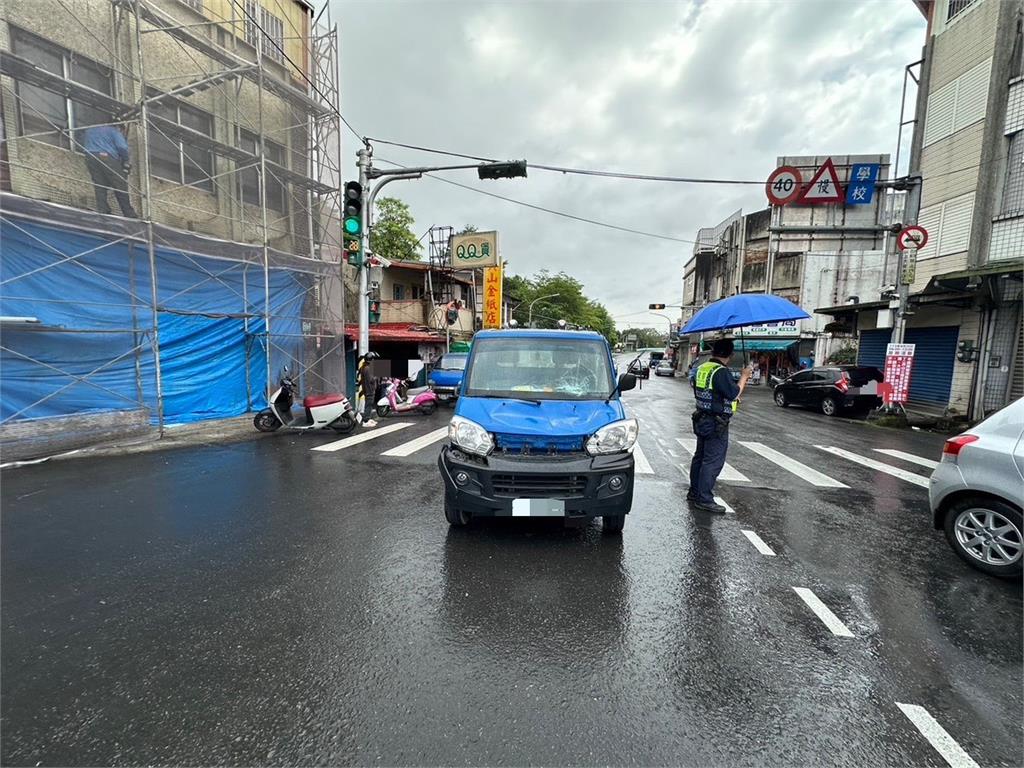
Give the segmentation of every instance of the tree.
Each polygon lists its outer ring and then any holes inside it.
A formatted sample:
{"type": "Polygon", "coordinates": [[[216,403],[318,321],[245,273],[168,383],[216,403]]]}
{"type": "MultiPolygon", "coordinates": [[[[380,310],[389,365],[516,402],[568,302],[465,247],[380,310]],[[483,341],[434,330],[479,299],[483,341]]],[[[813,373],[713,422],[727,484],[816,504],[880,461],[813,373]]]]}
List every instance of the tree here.
{"type": "Polygon", "coordinates": [[[396,198],[387,197],[376,201],[376,214],[370,240],[370,251],[389,260],[406,261],[417,261],[421,259],[419,251],[419,241],[412,229],[414,220],[407,204],[396,198]]]}
{"type": "Polygon", "coordinates": [[[636,345],[637,349],[656,347],[664,347],[667,343],[667,338],[665,333],[654,328],[632,328],[619,332],[620,339],[625,340],[631,335],[637,336],[636,345]]]}
{"type": "Polygon", "coordinates": [[[504,282],[504,295],[516,304],[513,314],[519,325],[526,326],[531,320],[530,307],[532,303],[532,323],[539,328],[554,328],[561,319],[567,323],[599,332],[614,345],[618,335],[611,317],[603,305],[584,295],[582,283],[562,271],[554,275],[544,269],[530,278],[517,275],[506,276],[504,282]]]}

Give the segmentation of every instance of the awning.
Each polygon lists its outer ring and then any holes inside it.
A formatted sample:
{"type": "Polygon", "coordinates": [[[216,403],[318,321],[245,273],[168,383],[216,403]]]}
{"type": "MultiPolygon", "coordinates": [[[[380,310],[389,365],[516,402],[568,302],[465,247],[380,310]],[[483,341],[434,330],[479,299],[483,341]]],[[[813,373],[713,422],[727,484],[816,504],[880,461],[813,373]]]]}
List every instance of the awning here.
{"type": "Polygon", "coordinates": [[[882,309],[889,307],[889,303],[887,300],[866,302],[852,303],[829,307],[817,308],[813,311],[817,314],[836,316],[860,313],[858,312],[882,309]]]}
{"type": "Polygon", "coordinates": [[[1021,260],[1012,260],[1004,262],[998,262],[958,271],[933,276],[923,293],[929,293],[938,290],[953,290],[969,292],[980,286],[981,278],[991,277],[1000,278],[1005,276],[1011,279],[1020,279],[1024,264],[1021,260]]]}
{"type": "MultiPolygon", "coordinates": [[[[445,336],[438,331],[428,329],[422,326],[411,325],[407,323],[381,323],[369,325],[369,342],[384,343],[389,342],[445,344],[445,336]]],[[[345,335],[354,339],[358,338],[358,325],[348,324],[345,331],[345,335]]]]}
{"type": "Polygon", "coordinates": [[[779,351],[784,351],[798,342],[798,339],[786,338],[782,338],[775,340],[759,339],[751,340],[743,339],[742,343],[738,336],[733,338],[735,349],[739,350],[744,349],[748,351],[762,352],[779,351]]]}

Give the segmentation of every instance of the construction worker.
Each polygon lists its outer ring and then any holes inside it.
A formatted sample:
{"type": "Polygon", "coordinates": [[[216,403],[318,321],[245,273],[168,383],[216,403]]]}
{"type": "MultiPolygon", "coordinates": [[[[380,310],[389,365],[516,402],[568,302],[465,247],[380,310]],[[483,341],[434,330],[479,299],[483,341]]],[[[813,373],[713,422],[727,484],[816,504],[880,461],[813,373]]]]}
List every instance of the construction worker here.
{"type": "Polygon", "coordinates": [[[737,407],[738,399],[744,390],[750,375],[750,368],[744,368],[738,384],[734,382],[728,364],[733,355],[734,347],[732,339],[720,339],[713,342],[711,359],[698,367],[693,382],[696,404],[692,419],[697,442],[690,470],[690,488],[686,498],[696,510],[725,514],[726,508],[715,501],[713,490],[717,479],[724,465],[728,446],[728,425],[737,407]]]}
{"type": "Polygon", "coordinates": [[[131,204],[128,189],[128,179],[131,167],[129,146],[121,129],[112,125],[97,125],[85,129],[82,143],[87,167],[93,184],[98,213],[111,214],[108,198],[108,192],[113,192],[124,217],[138,218],[131,204]]]}

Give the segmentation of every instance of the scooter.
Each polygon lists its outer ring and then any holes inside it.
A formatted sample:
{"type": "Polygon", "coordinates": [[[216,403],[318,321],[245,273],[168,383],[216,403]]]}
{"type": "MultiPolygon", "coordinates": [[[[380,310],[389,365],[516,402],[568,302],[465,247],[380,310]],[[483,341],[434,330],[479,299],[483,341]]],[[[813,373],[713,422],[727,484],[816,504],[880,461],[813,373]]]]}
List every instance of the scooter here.
{"type": "Polygon", "coordinates": [[[392,413],[396,414],[419,412],[428,415],[432,414],[437,407],[438,397],[436,393],[428,387],[414,390],[408,389],[413,380],[409,379],[404,380],[392,379],[386,389],[386,395],[378,400],[376,406],[376,411],[379,417],[386,417],[392,413]]]}
{"type": "Polygon", "coordinates": [[[344,434],[352,431],[357,424],[358,419],[348,399],[342,394],[336,393],[312,396],[306,396],[303,400],[303,411],[297,415],[292,413],[295,385],[286,366],[277,389],[269,398],[269,407],[256,414],[253,422],[256,429],[261,432],[273,432],[282,427],[298,431],[329,429],[344,434]]]}

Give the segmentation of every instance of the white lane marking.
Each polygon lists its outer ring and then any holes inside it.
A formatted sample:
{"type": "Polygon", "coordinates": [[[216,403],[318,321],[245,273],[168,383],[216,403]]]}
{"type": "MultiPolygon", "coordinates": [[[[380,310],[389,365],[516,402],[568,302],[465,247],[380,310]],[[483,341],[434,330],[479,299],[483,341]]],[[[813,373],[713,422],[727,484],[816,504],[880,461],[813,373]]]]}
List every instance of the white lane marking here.
{"type": "Polygon", "coordinates": [[[446,437],[448,433],[448,427],[445,426],[414,439],[382,453],[381,456],[388,456],[403,457],[408,456],[446,437]]]}
{"type": "Polygon", "coordinates": [[[867,467],[871,468],[925,488],[929,487],[929,479],[920,475],[906,471],[872,459],[855,454],[833,446],[815,445],[819,449],[831,453],[867,467]]]}
{"type": "MultiPolygon", "coordinates": [[[[733,467],[728,463],[726,463],[718,479],[728,482],[750,482],[748,478],[733,467]]],[[[697,442],[695,438],[676,438],[677,442],[691,455],[695,454],[697,442]]],[[[679,467],[683,473],[688,475],[689,471],[689,467],[679,467]]]]}
{"type": "Polygon", "coordinates": [[[315,447],[311,449],[315,451],[334,452],[358,444],[369,441],[407,427],[412,426],[412,422],[400,422],[364,432],[356,435],[315,447]]]}
{"type": "Polygon", "coordinates": [[[672,449],[667,449],[667,451],[671,457],[676,458],[681,458],[681,455],[679,453],[672,449]]]}
{"type": "Polygon", "coordinates": [[[931,469],[936,468],[940,462],[894,449],[880,449],[876,448],[875,451],[881,453],[912,463],[931,469]]]}
{"type": "Polygon", "coordinates": [[[979,768],[977,764],[970,756],[930,714],[927,710],[918,705],[895,702],[897,706],[952,768],[979,768]]]}
{"type": "Polygon", "coordinates": [[[815,486],[837,488],[847,488],[850,487],[760,442],[738,441],[744,446],[768,460],[798,476],[815,486]]]}
{"type": "Polygon", "coordinates": [[[793,589],[834,635],[842,637],[855,637],[852,633],[828,607],[820,600],[812,590],[800,587],[793,587],[793,589]]]}
{"type": "Polygon", "coordinates": [[[777,554],[759,537],[757,533],[751,530],[741,529],[741,532],[762,555],[774,557],[777,554]]]}
{"type": "Polygon", "coordinates": [[[636,474],[648,474],[653,475],[654,471],[643,451],[638,441],[634,446],[633,453],[635,465],[635,470],[636,474]]]}
{"type": "Polygon", "coordinates": [[[719,504],[725,508],[727,514],[736,514],[735,510],[728,504],[726,502],[723,498],[719,496],[714,497],[715,502],[719,504]]]}

